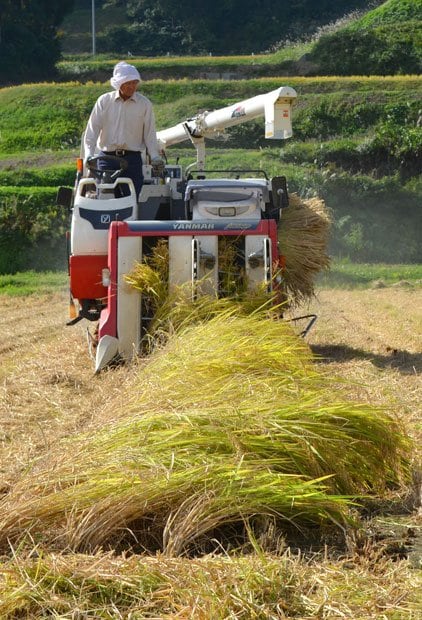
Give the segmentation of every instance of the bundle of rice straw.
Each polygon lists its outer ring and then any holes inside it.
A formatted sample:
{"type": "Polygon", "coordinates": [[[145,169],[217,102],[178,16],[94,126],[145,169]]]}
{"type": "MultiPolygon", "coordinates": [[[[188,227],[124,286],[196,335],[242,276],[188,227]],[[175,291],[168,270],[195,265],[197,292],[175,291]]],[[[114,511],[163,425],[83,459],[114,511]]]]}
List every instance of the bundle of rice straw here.
{"type": "Polygon", "coordinates": [[[312,364],[312,353],[287,322],[272,320],[261,315],[235,316],[227,310],[206,321],[188,325],[168,341],[166,347],[155,350],[123,398],[119,395],[120,408],[111,424],[98,424],[98,430],[68,438],[29,469],[0,502],[0,544],[16,543],[27,533],[34,538],[83,552],[104,546],[128,545],[151,551],[158,548],[171,555],[194,551],[217,540],[223,544],[228,526],[246,532],[262,516],[275,518],[281,527],[291,524],[301,527],[349,523],[351,498],[366,494],[383,496],[406,475],[409,444],[397,422],[379,408],[342,399],[338,381],[332,381],[312,364]]]}
{"type": "MultiPolygon", "coordinates": [[[[330,260],[327,249],[331,220],[329,212],[321,198],[302,199],[294,192],[290,197],[289,208],[283,209],[278,234],[281,254],[285,257],[285,267],[282,274],[288,304],[294,306],[311,298],[314,294],[315,279],[319,272],[329,268],[330,260]]],[[[126,278],[128,283],[147,295],[154,316],[164,308],[162,314],[166,315],[168,308],[174,306],[177,301],[168,289],[168,248],[166,242],[159,242],[150,257],[134,268],[133,272],[126,278]]],[[[219,245],[219,255],[220,273],[224,274],[223,280],[220,284],[222,289],[232,297],[237,299],[250,297],[244,279],[238,277],[236,262],[236,250],[232,240],[221,238],[219,245]]],[[[262,291],[257,291],[262,303],[262,291]]],[[[186,297],[190,294],[186,288],[186,297]]],[[[180,290],[176,296],[181,297],[180,290]]]]}
{"type": "MultiPolygon", "coordinates": [[[[143,262],[135,264],[131,272],[125,276],[125,281],[143,295],[146,312],[150,312],[151,318],[148,329],[148,338],[144,338],[144,352],[149,353],[155,348],[156,344],[164,344],[170,336],[185,327],[227,313],[231,315],[250,315],[256,312],[270,316],[278,316],[279,312],[275,294],[267,292],[265,282],[253,291],[247,291],[244,279],[236,277],[236,258],[233,244],[223,238],[222,252],[219,256],[219,263],[223,277],[222,287],[228,296],[219,297],[212,295],[199,295],[193,299],[191,281],[171,288],[168,281],[168,245],[161,241],[155,246],[151,254],[144,258],[143,262]]],[[[200,280],[197,285],[199,290],[203,281],[200,280]]]]}
{"type": "Polygon", "coordinates": [[[289,195],[289,207],[283,210],[278,233],[281,254],[286,258],[286,264],[283,274],[287,296],[291,305],[296,305],[314,296],[314,285],[316,276],[321,271],[330,267],[330,259],[327,253],[327,248],[331,219],[324,202],[318,198],[302,199],[295,193],[289,195]]]}

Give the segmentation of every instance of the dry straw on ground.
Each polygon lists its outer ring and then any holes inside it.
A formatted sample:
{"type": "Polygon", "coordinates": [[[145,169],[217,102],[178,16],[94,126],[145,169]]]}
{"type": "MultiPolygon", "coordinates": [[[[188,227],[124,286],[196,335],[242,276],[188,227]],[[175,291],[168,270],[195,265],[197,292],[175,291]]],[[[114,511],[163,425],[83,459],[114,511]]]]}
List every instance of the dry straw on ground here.
{"type": "Polygon", "coordinates": [[[59,452],[42,461],[15,485],[0,506],[1,540],[18,540],[28,531],[51,544],[89,550],[104,545],[129,544],[140,549],[161,549],[170,555],[207,548],[210,536],[217,541],[227,538],[227,525],[235,532],[253,526],[258,515],[271,515],[278,520],[304,526],[327,523],[346,524],[350,516],[346,496],[383,495],[405,477],[408,445],[399,425],[382,410],[333,397],[333,391],[341,386],[319,372],[312,363],[310,351],[285,322],[272,320],[258,313],[248,316],[235,316],[232,310],[190,327],[182,326],[162,351],[157,349],[143,370],[120,419],[97,433],[78,437],[62,444],[59,452]]]}
{"type": "Polygon", "coordinates": [[[261,553],[241,556],[209,556],[197,559],[136,556],[127,557],[101,553],[90,556],[78,554],[47,554],[39,548],[28,557],[18,553],[10,560],[0,564],[0,581],[2,588],[0,603],[0,616],[5,619],[26,618],[107,618],[117,620],[125,618],[189,619],[193,618],[219,620],[251,618],[322,618],[407,620],[420,618],[421,607],[416,596],[422,585],[421,575],[410,569],[406,562],[396,562],[378,557],[375,549],[368,550],[367,557],[357,556],[335,562],[317,556],[310,561],[286,552],[281,558],[261,553]]]}
{"type": "MultiPolygon", "coordinates": [[[[257,539],[258,547],[252,555],[208,556],[199,559],[139,556],[123,557],[115,553],[93,555],[55,554],[37,544],[29,555],[15,547],[0,562],[0,618],[90,617],[115,618],[143,617],[174,618],[279,618],[286,617],[409,620],[419,618],[422,612],[420,600],[421,572],[410,567],[408,561],[384,557],[386,540],[358,549],[356,554],[349,547],[346,558],[333,558],[333,548],[327,547],[329,557],[292,556],[287,552],[276,557],[269,552],[280,547],[263,545],[267,538],[265,530],[257,539]]],[[[32,456],[44,454],[38,465],[47,481],[49,465],[51,482],[60,480],[60,471],[53,466],[78,461],[78,451],[83,449],[85,461],[88,437],[80,432],[89,422],[92,436],[99,427],[118,428],[118,423],[109,422],[125,416],[125,405],[130,399],[140,416],[143,408],[135,406],[139,394],[145,408],[149,406],[144,394],[151,385],[150,400],[167,412],[173,389],[171,377],[160,392],[158,354],[147,376],[141,366],[117,369],[95,377],[85,349],[82,330],[64,330],[66,295],[52,303],[51,299],[16,298],[8,303],[2,298],[3,345],[10,346],[11,352],[3,351],[1,404],[3,430],[7,429],[9,439],[2,447],[2,464],[6,472],[22,461],[18,471],[28,468],[28,457],[21,458],[30,444],[32,456]],[[75,441],[64,441],[54,450],[57,438],[77,434],[75,441]],[[46,402],[54,405],[54,419],[46,409],[46,402]],[[32,447],[38,434],[47,441],[32,447]]],[[[346,378],[347,399],[390,407],[391,400],[420,446],[420,377],[416,374],[420,364],[420,292],[384,289],[372,291],[321,291],[313,305],[320,318],[310,340],[327,359],[319,366],[346,378]],[[399,352],[393,357],[391,347],[399,352]]],[[[207,349],[204,344],[191,398],[198,399],[202,385],[208,381],[205,371],[207,349]]],[[[228,403],[243,402],[247,383],[234,378],[232,395],[226,391],[228,403]]],[[[262,374],[250,385],[251,393],[261,384],[258,401],[266,392],[262,374]]],[[[190,379],[181,372],[177,384],[182,392],[190,379]]],[[[288,395],[295,391],[291,372],[285,387],[288,395]]],[[[195,355],[191,352],[191,364],[182,367],[192,375],[195,355]]],[[[340,401],[340,384],[334,383],[332,392],[340,401]]],[[[9,478],[16,492],[15,484],[19,472],[9,478]]],[[[413,515],[405,518],[415,531],[413,515]]],[[[29,477],[21,490],[29,489],[29,477]]],[[[35,470],[31,479],[37,484],[35,470]]],[[[414,448],[408,454],[415,457],[414,448]]]]}

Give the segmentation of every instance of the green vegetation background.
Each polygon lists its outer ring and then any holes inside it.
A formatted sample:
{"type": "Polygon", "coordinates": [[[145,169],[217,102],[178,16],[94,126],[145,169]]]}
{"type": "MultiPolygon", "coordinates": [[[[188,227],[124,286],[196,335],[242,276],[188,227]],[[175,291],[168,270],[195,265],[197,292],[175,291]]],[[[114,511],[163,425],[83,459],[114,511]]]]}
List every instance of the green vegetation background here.
{"type": "MultiPolygon", "coordinates": [[[[0,85],[16,84],[32,80],[50,80],[62,75],[58,62],[62,54],[88,54],[92,48],[91,12],[95,5],[96,53],[108,54],[113,58],[126,55],[156,57],[171,55],[240,55],[255,54],[255,75],[275,75],[268,72],[268,57],[275,51],[278,57],[270,59],[270,64],[276,62],[279,75],[306,75],[411,74],[420,72],[422,57],[422,0],[345,0],[302,0],[275,2],[252,0],[246,3],[242,0],[203,0],[200,12],[193,0],[129,0],[95,0],[94,4],[86,0],[26,0],[22,2],[3,0],[0,21],[0,54],[2,59],[0,85]]],[[[185,76],[192,77],[188,70],[198,63],[184,62],[185,76]]],[[[240,63],[235,62],[231,70],[238,73],[240,63]]]]}
{"type": "MultiPolygon", "coordinates": [[[[158,129],[166,128],[200,111],[219,108],[287,84],[297,89],[298,99],[293,114],[294,137],[287,141],[264,141],[262,120],[258,120],[232,128],[223,139],[208,142],[208,168],[262,168],[270,175],[287,175],[289,188],[305,197],[318,195],[325,199],[334,219],[330,251],[335,257],[361,262],[422,263],[421,176],[422,126],[421,75],[374,75],[338,76],[355,68],[366,57],[361,73],[400,73],[402,69],[391,64],[391,50],[399,50],[420,64],[422,0],[389,0],[380,6],[336,31],[323,34],[317,41],[283,46],[273,53],[259,56],[131,58],[144,77],[141,89],[154,103],[158,129]],[[338,72],[335,76],[292,76],[293,71],[314,72],[318,68],[321,73],[338,72]],[[328,70],[328,61],[337,63],[328,70]],[[347,59],[349,69],[342,71],[347,59]],[[371,40],[379,41],[373,48],[371,40]]],[[[13,273],[27,268],[38,269],[64,268],[66,261],[65,231],[68,227],[68,214],[54,205],[58,185],[73,186],[80,138],[90,111],[98,95],[109,89],[109,79],[116,56],[91,59],[86,55],[62,60],[57,66],[58,81],[0,88],[0,273],[13,273]]],[[[168,150],[169,161],[179,157],[183,163],[191,163],[196,157],[188,143],[168,150]]]]}
{"type": "MultiPolygon", "coordinates": [[[[421,262],[421,200],[420,161],[421,153],[420,102],[422,77],[369,78],[279,78],[229,81],[213,80],[145,81],[141,90],[154,102],[159,129],[173,125],[200,110],[217,108],[272,89],[286,82],[298,91],[298,101],[293,114],[294,139],[284,142],[264,141],[262,124],[259,120],[235,127],[221,141],[209,141],[208,168],[263,168],[269,175],[286,174],[290,191],[296,191],[305,197],[317,194],[324,198],[333,214],[334,224],[330,250],[334,255],[364,262],[421,262]]],[[[57,185],[73,186],[80,137],[91,108],[97,96],[109,87],[101,83],[82,84],[76,83],[25,85],[0,90],[0,205],[0,274],[30,268],[64,268],[66,257],[64,235],[69,215],[54,205],[57,185]]],[[[194,160],[195,152],[186,144],[168,150],[170,162],[179,156],[184,164],[194,160]]]]}

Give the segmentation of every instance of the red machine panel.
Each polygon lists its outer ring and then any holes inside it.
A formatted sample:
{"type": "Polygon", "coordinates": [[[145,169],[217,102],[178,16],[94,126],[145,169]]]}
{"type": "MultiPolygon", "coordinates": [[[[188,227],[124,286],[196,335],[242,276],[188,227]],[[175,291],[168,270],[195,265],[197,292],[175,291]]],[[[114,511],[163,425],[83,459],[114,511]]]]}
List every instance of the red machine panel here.
{"type": "Polygon", "coordinates": [[[102,270],[107,267],[107,255],[78,255],[76,256],[70,256],[69,267],[70,265],[70,288],[72,296],[76,299],[98,299],[107,297],[107,288],[102,285],[102,270]]]}

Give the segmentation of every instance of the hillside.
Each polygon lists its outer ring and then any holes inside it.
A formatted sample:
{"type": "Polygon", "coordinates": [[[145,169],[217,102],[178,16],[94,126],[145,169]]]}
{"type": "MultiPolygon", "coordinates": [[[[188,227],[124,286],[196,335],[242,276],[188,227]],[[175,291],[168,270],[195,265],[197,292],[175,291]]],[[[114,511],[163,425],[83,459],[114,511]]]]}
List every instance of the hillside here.
{"type": "Polygon", "coordinates": [[[360,17],[336,32],[322,36],[315,44],[309,56],[309,60],[317,65],[320,73],[324,75],[351,75],[356,74],[371,75],[375,74],[382,75],[420,73],[422,69],[422,0],[388,0],[380,6],[360,17]]]}
{"type": "MultiPolygon", "coordinates": [[[[305,196],[320,195],[332,211],[334,219],[330,253],[360,261],[411,262],[422,261],[419,233],[422,189],[419,180],[422,139],[418,124],[422,79],[417,76],[385,78],[290,78],[287,83],[298,91],[298,101],[293,111],[294,138],[286,142],[272,142],[264,140],[262,123],[258,120],[234,128],[222,139],[208,142],[208,168],[262,168],[270,175],[283,174],[287,175],[289,189],[305,196]]],[[[62,83],[54,84],[26,85],[0,90],[0,196],[6,208],[0,211],[0,229],[3,239],[0,249],[0,271],[24,269],[28,267],[64,267],[65,255],[62,239],[68,216],[54,206],[56,188],[60,185],[73,186],[75,172],[74,163],[84,125],[96,97],[108,87],[103,84],[62,83]],[[12,252],[17,242],[26,248],[25,254],[12,252]]],[[[159,129],[171,126],[201,110],[218,108],[276,88],[286,82],[277,78],[250,80],[144,80],[142,90],[154,103],[159,129]]],[[[194,160],[194,151],[187,142],[168,150],[169,160],[188,164],[194,160]]],[[[144,75],[148,77],[146,64],[144,75]]]]}
{"type": "MultiPolygon", "coordinates": [[[[195,5],[183,0],[177,4],[167,0],[123,2],[96,0],[95,5],[96,44],[97,54],[131,54],[144,56],[189,55],[259,54],[265,52],[284,41],[303,40],[312,36],[316,29],[356,9],[366,10],[366,0],[325,0],[316,7],[314,0],[301,0],[295,3],[272,4],[253,1],[246,4],[237,0],[228,3],[222,0],[202,1],[201,14],[197,14],[195,5]],[[239,19],[241,12],[243,19],[239,19]]],[[[65,18],[60,32],[62,49],[65,54],[91,53],[92,49],[91,3],[80,0],[75,0],[73,11],[65,18]]]]}
{"type": "MultiPolygon", "coordinates": [[[[183,50],[173,49],[169,52],[155,53],[135,52],[143,55],[137,61],[147,65],[152,78],[210,78],[237,79],[281,75],[290,76],[305,75],[372,75],[419,74],[422,68],[422,0],[388,0],[379,6],[364,13],[354,12],[335,22],[323,25],[313,36],[301,34],[292,37],[271,46],[271,53],[259,51],[251,55],[249,45],[242,55],[232,58],[198,53],[189,59],[177,57],[183,50]],[[152,55],[167,56],[165,60],[145,58],[152,55]]],[[[101,42],[99,46],[100,55],[94,61],[88,55],[92,48],[92,34],[88,31],[91,23],[89,11],[77,5],[77,9],[66,18],[62,35],[63,51],[68,55],[58,66],[60,79],[106,80],[104,69],[106,56],[101,54],[101,42]],[[84,41],[83,45],[78,47],[77,40],[84,41]]],[[[112,7],[106,7],[98,11],[98,29],[105,28],[107,23],[113,23],[115,28],[119,28],[120,37],[125,41],[125,28],[131,28],[122,11],[118,12],[112,7]]],[[[115,49],[123,57],[130,53],[131,46],[129,41],[122,46],[115,49]]],[[[110,48],[105,53],[116,55],[110,48]]],[[[99,40],[103,36],[100,29],[99,40]]]]}

